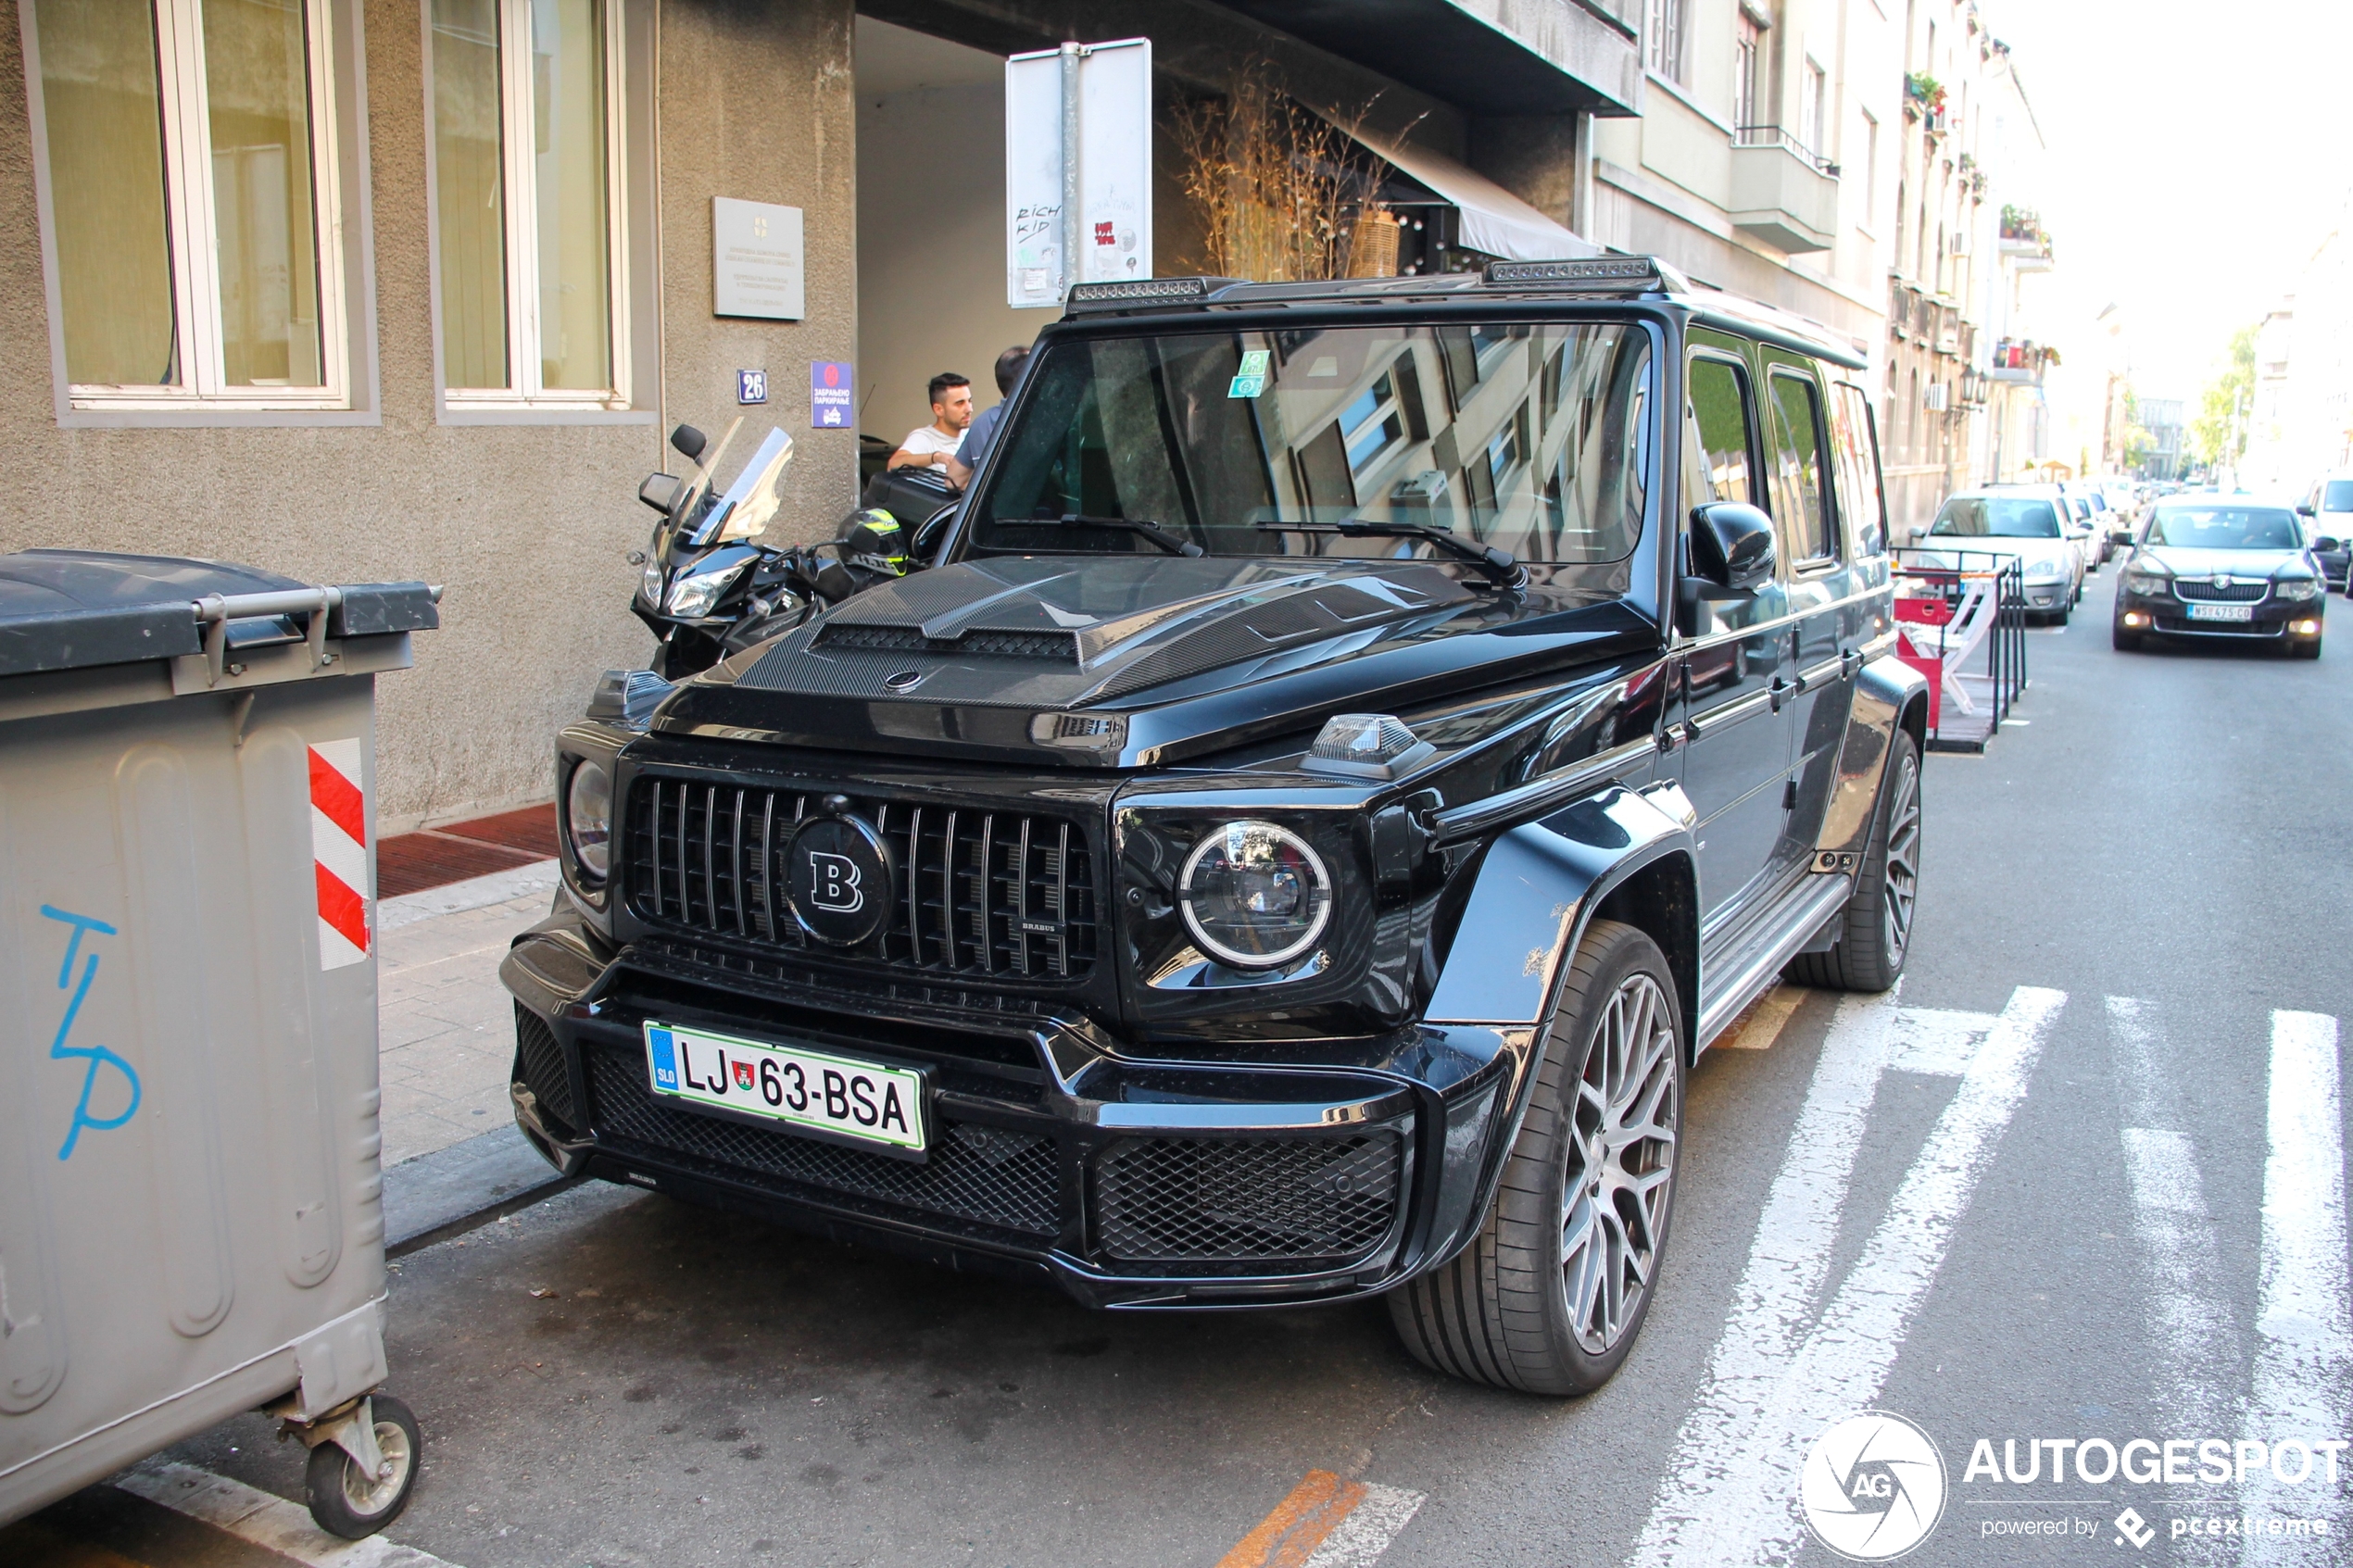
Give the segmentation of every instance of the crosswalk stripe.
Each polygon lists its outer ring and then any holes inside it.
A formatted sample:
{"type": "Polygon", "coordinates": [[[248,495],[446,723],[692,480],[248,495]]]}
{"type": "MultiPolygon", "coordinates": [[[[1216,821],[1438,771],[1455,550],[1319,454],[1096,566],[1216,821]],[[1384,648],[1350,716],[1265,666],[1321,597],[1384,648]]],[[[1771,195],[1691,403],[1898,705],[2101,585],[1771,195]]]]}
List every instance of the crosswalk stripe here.
{"type": "MultiPolygon", "coordinates": [[[[2285,1010],[2273,1012],[2267,1115],[2269,1146],[2264,1182],[2257,1350],[2244,1433],[2259,1442],[2347,1436],[2347,1368],[2353,1364],[2353,1326],[2347,1323],[2348,1272],[2338,1023],[2333,1016],[2285,1010]]],[[[2335,1539],[2246,1537],[2242,1544],[2242,1564],[2321,1563],[2337,1561],[2335,1539]]],[[[2318,1488],[2275,1486],[2267,1469],[2248,1476],[2257,1483],[2247,1501],[2274,1496],[2284,1512],[2310,1513],[2318,1488]]],[[[2325,1494],[2341,1518],[2334,1495],[2325,1494]]]]}
{"type": "Polygon", "coordinates": [[[1805,1448],[1816,1433],[1870,1406],[1945,1255],[1952,1234],[2019,1103],[2066,997],[2056,990],[2020,987],[1994,1022],[1855,1266],[1809,1334],[1802,1323],[1820,1286],[1856,1154],[1894,1029],[1896,1009],[1869,1002],[1843,1004],[1767,1207],[1738,1298],[1711,1361],[1710,1376],[1686,1422],[1630,1562],[1640,1568],[1782,1561],[1804,1537],[1794,1485],[1805,1448]]]}
{"type": "Polygon", "coordinates": [[[242,1483],[177,1461],[149,1461],[112,1477],[113,1486],[211,1525],[311,1568],[452,1568],[443,1559],[376,1536],[350,1543],[321,1532],[306,1510],[242,1483]]]}
{"type": "Polygon", "coordinates": [[[2158,1048],[2152,1007],[2138,999],[2109,997],[2105,1003],[2126,1125],[2120,1130],[2125,1173],[2147,1284],[2145,1311],[2155,1359],[2153,1382],[2161,1408],[2172,1412],[2185,1431],[2206,1434],[2229,1430],[2236,1411],[2213,1377],[2217,1348],[2237,1344],[2237,1323],[2223,1280],[2219,1236],[2208,1211],[2195,1146],[2179,1126],[2184,1119],[2181,1095],[2158,1048]]]}

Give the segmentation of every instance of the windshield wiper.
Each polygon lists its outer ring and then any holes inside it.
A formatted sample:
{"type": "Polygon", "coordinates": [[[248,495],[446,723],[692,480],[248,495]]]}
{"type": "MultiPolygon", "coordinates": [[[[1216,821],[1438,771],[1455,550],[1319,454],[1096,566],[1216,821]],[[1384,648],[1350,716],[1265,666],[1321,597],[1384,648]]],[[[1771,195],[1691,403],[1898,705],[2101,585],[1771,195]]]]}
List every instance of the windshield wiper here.
{"type": "Polygon", "coordinates": [[[1525,572],[1514,556],[1498,546],[1484,546],[1457,537],[1451,531],[1426,524],[1403,521],[1379,521],[1357,518],[1330,522],[1259,521],[1254,525],[1261,530],[1337,534],[1348,537],[1387,537],[1408,538],[1427,542],[1483,571],[1502,586],[1516,586],[1525,583],[1525,572]]]}
{"type": "Polygon", "coordinates": [[[1199,545],[1182,538],[1150,520],[1074,514],[1045,518],[998,517],[994,521],[997,525],[1004,527],[1066,527],[1125,531],[1145,537],[1169,554],[1186,557],[1201,557],[1204,552],[1199,545]]]}

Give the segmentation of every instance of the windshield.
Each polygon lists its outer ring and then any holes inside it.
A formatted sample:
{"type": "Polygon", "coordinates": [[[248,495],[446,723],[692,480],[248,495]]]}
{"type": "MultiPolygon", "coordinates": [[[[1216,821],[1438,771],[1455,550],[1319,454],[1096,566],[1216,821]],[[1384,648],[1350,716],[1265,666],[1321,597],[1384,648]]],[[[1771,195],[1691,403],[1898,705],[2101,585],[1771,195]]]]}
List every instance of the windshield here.
{"type": "Polygon", "coordinates": [[[2324,485],[2321,509],[2329,512],[2353,511],[2353,480],[2329,480],[2324,485]]]}
{"type": "Polygon", "coordinates": [[[2147,533],[2147,544],[2207,549],[2293,550],[2303,546],[2303,534],[2294,513],[2284,508],[2226,505],[2169,506],[2157,511],[2147,533]]]}
{"type": "Polygon", "coordinates": [[[1949,499],[1931,528],[1933,535],[2059,538],[2060,525],[2051,501],[2037,498],[1969,496],[1949,499]]]}
{"type": "MultiPolygon", "coordinates": [[[[687,521],[690,545],[752,541],[763,535],[779,509],[783,480],[794,456],[794,442],[782,430],[774,427],[725,492],[703,510],[698,510],[702,495],[693,497],[680,514],[687,521]]],[[[709,470],[697,481],[698,490],[706,495],[709,470]]],[[[727,444],[724,438],[720,450],[712,455],[712,469],[717,466],[727,444]]]]}
{"type": "Polygon", "coordinates": [[[1153,552],[1165,546],[1139,529],[1102,525],[1104,519],[1148,523],[1212,555],[1439,556],[1428,542],[1265,526],[1352,523],[1433,527],[1534,562],[1596,563],[1627,558],[1641,534],[1649,465],[1650,343],[1643,329],[1620,323],[1470,323],[1176,333],[1057,342],[1031,364],[1022,414],[987,490],[972,508],[974,548],[985,553],[1153,552]]]}

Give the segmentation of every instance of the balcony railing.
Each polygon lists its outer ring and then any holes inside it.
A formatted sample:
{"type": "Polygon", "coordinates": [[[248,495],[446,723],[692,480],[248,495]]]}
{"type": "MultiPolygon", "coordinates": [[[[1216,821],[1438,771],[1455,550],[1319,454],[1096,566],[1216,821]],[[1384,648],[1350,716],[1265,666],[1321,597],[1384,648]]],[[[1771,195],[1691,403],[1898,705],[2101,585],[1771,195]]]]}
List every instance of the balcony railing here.
{"type": "Polygon", "coordinates": [[[1841,169],[1838,164],[1812,149],[1792,132],[1777,125],[1752,125],[1736,127],[1733,144],[1743,147],[1780,146],[1804,161],[1820,174],[1832,179],[1840,178],[1841,169]]]}

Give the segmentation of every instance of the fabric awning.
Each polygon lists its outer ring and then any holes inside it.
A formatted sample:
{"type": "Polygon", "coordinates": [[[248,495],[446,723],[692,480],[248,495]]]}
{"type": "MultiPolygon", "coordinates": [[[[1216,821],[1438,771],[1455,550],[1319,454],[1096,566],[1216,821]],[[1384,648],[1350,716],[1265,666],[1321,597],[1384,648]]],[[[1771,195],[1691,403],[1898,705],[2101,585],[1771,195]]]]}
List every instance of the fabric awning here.
{"type": "Polygon", "coordinates": [[[1603,254],[1602,247],[1585,240],[1484,176],[1441,154],[1416,145],[1393,142],[1372,132],[1349,131],[1354,140],[1459,210],[1459,242],[1466,248],[1507,260],[1579,259],[1603,254]]]}

